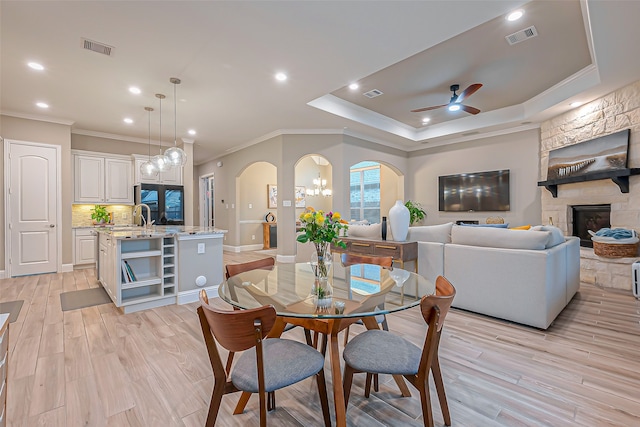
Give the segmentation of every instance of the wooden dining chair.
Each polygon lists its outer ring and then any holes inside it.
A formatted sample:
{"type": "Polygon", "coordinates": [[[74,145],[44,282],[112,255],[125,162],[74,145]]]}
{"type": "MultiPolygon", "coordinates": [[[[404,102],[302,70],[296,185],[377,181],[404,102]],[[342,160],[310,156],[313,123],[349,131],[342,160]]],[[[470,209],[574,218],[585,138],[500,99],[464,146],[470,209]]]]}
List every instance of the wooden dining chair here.
{"type": "MultiPolygon", "coordinates": [[[[389,256],[370,256],[347,253],[341,253],[341,264],[346,267],[357,264],[371,264],[378,265],[384,268],[391,269],[393,265],[393,258],[389,256]]],[[[377,323],[381,324],[384,330],[388,330],[388,324],[385,314],[376,316],[377,323]]],[[[344,344],[346,347],[349,337],[349,327],[345,329],[344,344]]],[[[362,324],[361,320],[359,323],[362,324]]]]}
{"type": "Polygon", "coordinates": [[[260,394],[260,427],[267,427],[266,417],[269,404],[267,394],[315,375],[317,384],[325,426],[331,425],[324,372],[324,356],[312,347],[296,341],[277,338],[264,339],[273,326],[276,319],[276,310],[271,306],[265,306],[253,309],[232,311],[223,311],[209,305],[206,293],[203,289],[200,293],[201,306],[197,310],[214,377],[214,386],[205,427],[214,427],[224,394],[241,391],[260,394]],[[218,344],[229,351],[229,355],[243,351],[231,370],[229,362],[224,368],[218,349],[218,344]]]}
{"type": "MultiPolygon", "coordinates": [[[[344,349],[343,356],[345,361],[344,384],[345,405],[347,406],[354,372],[366,372],[368,377],[372,374],[396,374],[403,375],[420,393],[424,423],[425,427],[433,427],[433,418],[431,409],[429,387],[429,372],[432,372],[445,424],[450,427],[451,421],[438,356],[438,350],[444,321],[456,292],[454,287],[443,275],[436,278],[436,294],[423,297],[420,304],[422,315],[428,325],[426,336],[422,349],[405,339],[387,331],[377,330],[369,330],[353,338],[344,349]]],[[[370,379],[365,386],[365,397],[369,396],[370,379]]]]}
{"type": "Polygon", "coordinates": [[[266,258],[248,262],[236,264],[226,264],[225,269],[225,274],[227,280],[231,277],[244,272],[259,269],[271,269],[275,264],[275,260],[272,256],[268,258],[266,258]]]}

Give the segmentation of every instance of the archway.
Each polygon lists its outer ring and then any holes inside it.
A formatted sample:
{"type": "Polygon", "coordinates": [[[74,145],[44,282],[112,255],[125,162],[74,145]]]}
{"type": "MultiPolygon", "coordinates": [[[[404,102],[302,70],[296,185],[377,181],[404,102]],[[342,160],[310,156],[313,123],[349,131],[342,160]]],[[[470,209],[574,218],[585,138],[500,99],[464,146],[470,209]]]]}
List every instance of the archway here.
{"type": "MultiPolygon", "coordinates": [[[[238,226],[238,242],[241,251],[269,249],[273,250],[274,256],[277,245],[277,238],[265,239],[265,233],[271,232],[271,227],[277,227],[277,220],[265,228],[264,224],[269,213],[277,219],[277,167],[267,162],[255,162],[243,169],[236,179],[236,198],[235,215],[238,226]],[[268,194],[270,189],[272,193],[268,194]]],[[[277,233],[277,229],[272,231],[277,233]]]]}
{"type": "MultiPolygon", "coordinates": [[[[320,210],[327,212],[332,211],[333,201],[333,190],[332,167],[331,163],[324,157],[320,155],[313,154],[302,157],[298,161],[295,166],[296,216],[296,220],[307,207],[312,207],[316,210],[320,210]]],[[[296,243],[296,262],[304,262],[310,259],[312,251],[312,245],[308,244],[304,245],[296,243]]]]}

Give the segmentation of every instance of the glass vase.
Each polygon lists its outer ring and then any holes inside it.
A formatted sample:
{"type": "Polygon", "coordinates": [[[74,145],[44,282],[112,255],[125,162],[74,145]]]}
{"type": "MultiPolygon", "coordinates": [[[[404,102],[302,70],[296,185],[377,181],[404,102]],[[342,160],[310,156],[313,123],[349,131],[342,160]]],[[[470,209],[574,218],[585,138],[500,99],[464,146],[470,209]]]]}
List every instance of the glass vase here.
{"type": "Polygon", "coordinates": [[[329,274],[332,262],[329,242],[314,242],[315,250],[311,259],[311,264],[314,274],[314,283],[311,292],[314,303],[319,311],[329,311],[332,301],[332,287],[329,280],[329,274]]]}

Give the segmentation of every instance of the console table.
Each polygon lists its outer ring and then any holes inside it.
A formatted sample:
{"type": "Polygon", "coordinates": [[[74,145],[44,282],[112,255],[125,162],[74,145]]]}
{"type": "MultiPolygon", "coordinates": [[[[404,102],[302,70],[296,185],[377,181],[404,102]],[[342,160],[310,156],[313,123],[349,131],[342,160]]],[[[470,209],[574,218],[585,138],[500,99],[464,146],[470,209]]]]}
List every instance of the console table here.
{"type": "Polygon", "coordinates": [[[331,250],[335,253],[341,253],[346,252],[358,254],[377,256],[391,256],[394,262],[400,263],[400,268],[404,268],[405,261],[414,261],[414,269],[417,273],[417,259],[418,253],[417,246],[417,242],[403,242],[379,240],[344,237],[340,239],[346,244],[346,249],[332,245],[331,250]]]}

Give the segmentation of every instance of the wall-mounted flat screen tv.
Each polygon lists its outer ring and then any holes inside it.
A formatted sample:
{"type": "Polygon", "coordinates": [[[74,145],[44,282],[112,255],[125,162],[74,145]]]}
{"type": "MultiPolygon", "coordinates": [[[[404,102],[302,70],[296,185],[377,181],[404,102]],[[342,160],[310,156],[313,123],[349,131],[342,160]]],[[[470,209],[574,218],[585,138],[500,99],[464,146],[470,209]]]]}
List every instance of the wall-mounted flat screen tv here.
{"type": "Polygon", "coordinates": [[[497,171],[478,172],[444,176],[439,176],[439,211],[450,211],[454,212],[469,211],[510,211],[510,205],[509,170],[495,170],[497,171]]]}

